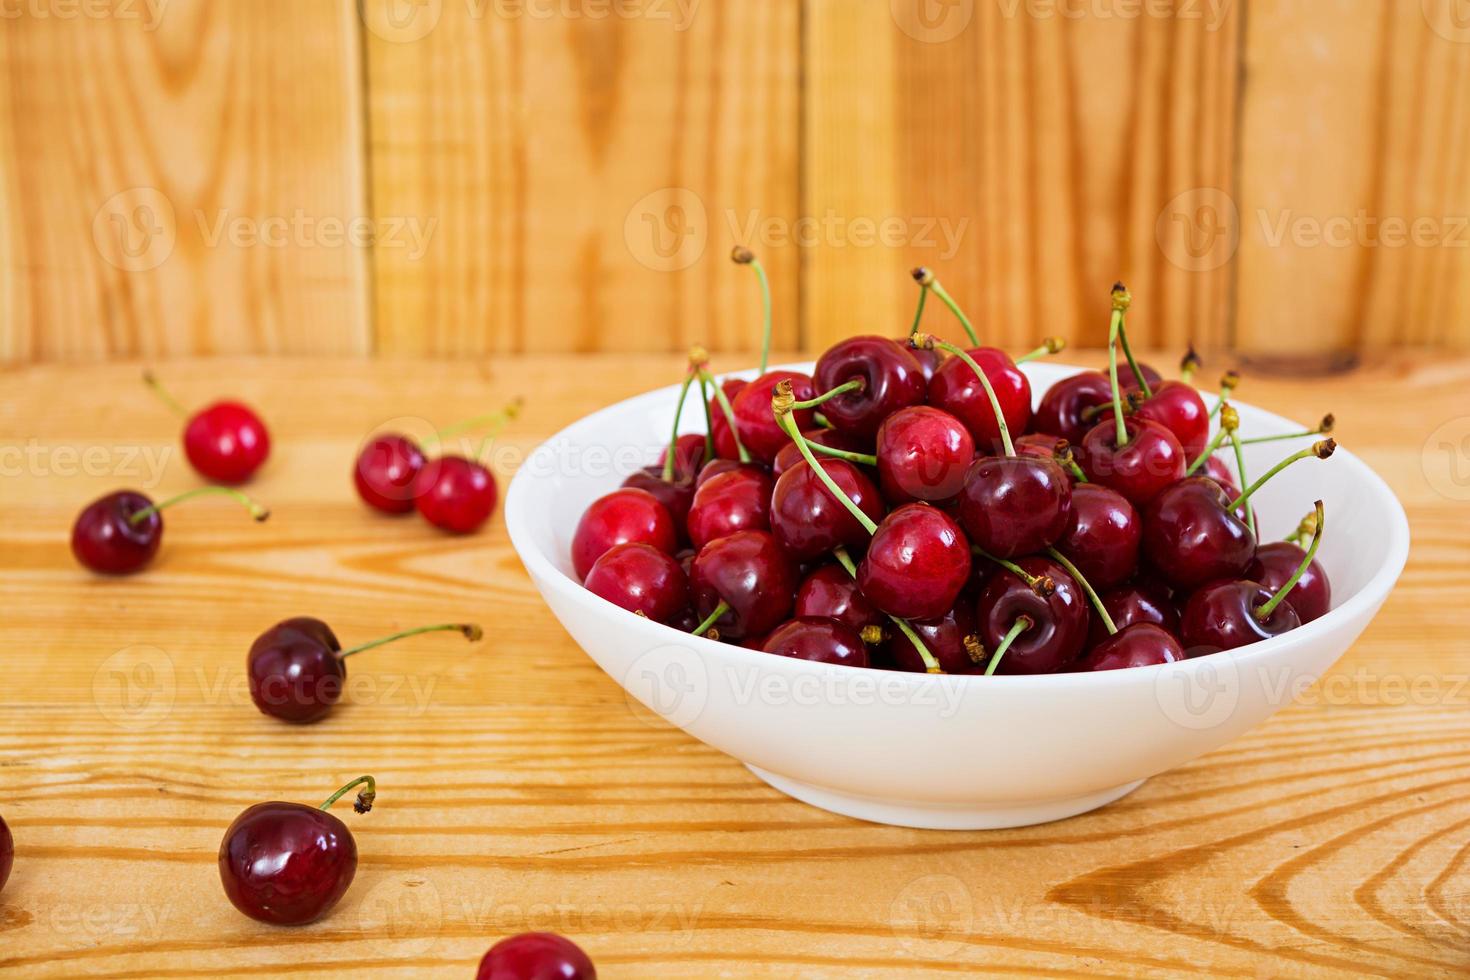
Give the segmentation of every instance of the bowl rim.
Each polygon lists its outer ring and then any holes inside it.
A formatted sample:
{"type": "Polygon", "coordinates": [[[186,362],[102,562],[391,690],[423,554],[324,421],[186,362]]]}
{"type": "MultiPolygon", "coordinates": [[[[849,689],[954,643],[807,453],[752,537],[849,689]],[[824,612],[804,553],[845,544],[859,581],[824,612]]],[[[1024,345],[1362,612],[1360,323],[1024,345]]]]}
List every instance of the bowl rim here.
{"type": "MultiPolygon", "coordinates": [[[[523,464],[512,477],[505,501],[505,522],[512,546],[535,582],[545,584],[570,601],[599,603],[626,617],[626,625],[645,633],[654,642],[671,634],[690,644],[690,650],[704,656],[734,657],[737,663],[798,673],[849,676],[855,670],[881,676],[887,684],[898,678],[915,685],[941,683],[999,684],[1011,688],[1065,688],[1136,683],[1146,679],[1155,682],[1159,673],[1212,671],[1223,655],[1238,669],[1270,658],[1298,644],[1307,643],[1332,631],[1342,621],[1367,614],[1387,598],[1406,564],[1411,540],[1410,526],[1402,504],[1383,478],[1351,451],[1339,446],[1335,453],[1359,470],[1369,491],[1385,505],[1388,512],[1388,555],[1378,569],[1350,599],[1313,621],[1281,635],[1215,654],[1169,663],[1115,670],[1040,674],[933,674],[831,664],[784,657],[695,635],[635,615],[589,591],[556,566],[535,541],[526,515],[527,501],[537,477],[523,464]]],[[[624,408],[628,403],[658,395],[677,396],[679,383],[629,396],[570,422],[542,442],[525,457],[526,462],[543,447],[565,437],[567,432],[624,408]]],[[[1050,361],[1021,367],[1062,372],[1057,379],[1094,369],[1050,361]]],[[[762,372],[753,368],[721,373],[716,380],[752,379],[762,372]]],[[[782,370],[810,372],[815,361],[770,365],[766,372],[782,370]]],[[[1243,401],[1236,404],[1295,427],[1289,419],[1243,401]]],[[[1217,395],[1199,391],[1208,406],[1219,400],[1217,395]]]]}

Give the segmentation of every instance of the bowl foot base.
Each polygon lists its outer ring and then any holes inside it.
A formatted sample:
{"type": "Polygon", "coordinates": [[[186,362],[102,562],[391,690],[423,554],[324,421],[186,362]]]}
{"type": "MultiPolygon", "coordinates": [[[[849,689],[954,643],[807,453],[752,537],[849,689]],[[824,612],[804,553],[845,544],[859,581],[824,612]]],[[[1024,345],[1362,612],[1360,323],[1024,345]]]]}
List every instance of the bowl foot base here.
{"type": "Polygon", "coordinates": [[[790,779],[747,764],[752,773],[775,789],[807,804],[841,815],[876,823],[920,829],[963,830],[983,830],[1022,827],[1068,818],[1109,804],[1138,788],[1145,780],[1140,780],[1075,797],[1031,803],[999,804],[985,806],[888,801],[853,795],[790,779]]]}

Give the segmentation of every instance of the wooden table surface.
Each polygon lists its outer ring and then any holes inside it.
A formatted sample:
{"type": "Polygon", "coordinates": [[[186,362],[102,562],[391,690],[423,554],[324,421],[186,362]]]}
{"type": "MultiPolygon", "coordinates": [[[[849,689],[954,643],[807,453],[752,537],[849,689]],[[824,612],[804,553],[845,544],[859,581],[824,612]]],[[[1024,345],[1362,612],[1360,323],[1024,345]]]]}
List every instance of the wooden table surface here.
{"type": "Polygon", "coordinates": [[[1416,539],[1402,582],[1375,623],[1332,672],[1255,732],[1100,811],[1051,825],[981,834],[894,829],[838,817],[782,797],[730,759],[635,709],[563,632],[530,586],[498,518],[473,538],[444,537],[419,520],[381,518],[358,504],[347,475],[363,434],[395,417],[443,425],[525,394],[528,407],[496,452],[500,467],[562,425],[606,402],[676,380],[677,357],[524,358],[489,362],[205,361],[156,365],[185,403],[234,392],[259,407],[273,428],[274,456],[250,489],[275,509],[261,526],[221,499],[171,511],[160,560],[143,576],[103,581],[76,567],[65,542],[75,512],[98,493],[126,485],[165,495],[198,483],[177,446],[178,424],[138,382],[138,365],[23,368],[0,372],[0,657],[0,809],[17,837],[17,867],[0,901],[0,972],[10,976],[405,975],[466,976],[492,940],[528,928],[567,932],[594,955],[602,977],[954,976],[970,973],[1124,975],[1452,975],[1470,966],[1470,396],[1470,359],[1398,355],[1347,377],[1299,382],[1248,377],[1239,397],[1305,421],[1335,410],[1340,438],[1385,476],[1408,508],[1416,539]],[[223,830],[243,807],[272,798],[315,802],[364,771],[380,779],[379,806],[362,818],[343,811],[359,842],[361,866],[350,892],[329,919],[304,929],[267,929],[237,914],[222,895],[214,859],[223,830]],[[243,654],[260,629],[295,613],[324,617],[349,644],[409,625],[475,617],[488,628],[480,646],[436,635],[353,659],[351,702],[313,728],[286,727],[256,713],[244,691],[243,654]]]}

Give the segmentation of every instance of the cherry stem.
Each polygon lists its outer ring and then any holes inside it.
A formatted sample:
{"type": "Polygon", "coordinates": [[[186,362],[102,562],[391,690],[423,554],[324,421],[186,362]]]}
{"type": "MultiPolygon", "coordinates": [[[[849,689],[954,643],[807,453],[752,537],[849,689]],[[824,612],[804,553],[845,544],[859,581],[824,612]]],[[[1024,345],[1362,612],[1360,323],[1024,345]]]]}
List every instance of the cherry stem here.
{"type": "Polygon", "coordinates": [[[777,384],[772,400],[772,409],[778,424],[793,440],[807,463],[833,496],[838,500],[871,535],[877,531],[877,525],[836,483],[815,458],[810,447],[791,415],[791,406],[794,402],[790,380],[783,380],[777,384]]]}
{"type": "Polygon", "coordinates": [[[1189,383],[1195,373],[1203,363],[1191,343],[1180,363],[1180,375],[1182,381],[1189,383]]]}
{"type": "Polygon", "coordinates": [[[923,281],[919,281],[920,292],[914,317],[910,332],[910,338],[918,332],[926,305],[927,297],[931,288],[929,284],[923,281]]]}
{"type": "Polygon", "coordinates": [[[353,805],[355,812],[360,813],[366,813],[370,811],[375,800],[376,794],[376,781],[372,775],[364,775],[350,782],[338,790],[319,806],[319,810],[328,811],[332,805],[354,788],[365,783],[367,787],[358,793],[353,805]]]}
{"type": "Polygon", "coordinates": [[[1294,531],[1283,540],[1288,543],[1298,544],[1302,538],[1316,533],[1317,527],[1317,521],[1315,511],[1305,516],[1294,531]]]}
{"type": "Polygon", "coordinates": [[[150,387],[158,398],[170,409],[181,417],[188,418],[189,413],[163,386],[153,373],[149,370],[144,370],[142,377],[143,382],[150,387]]]}
{"type": "Polygon", "coordinates": [[[1117,350],[1125,313],[1131,301],[1131,297],[1123,283],[1115,283],[1111,293],[1112,309],[1109,332],[1109,372],[1116,425],[1116,446],[1122,447],[1127,445],[1128,439],[1123,410],[1121,392],[1118,375],[1117,350]]]}
{"type": "Polygon", "coordinates": [[[749,249],[738,246],[732,250],[731,257],[735,263],[749,265],[754,271],[758,279],[762,293],[763,305],[763,336],[760,365],[760,373],[766,373],[768,359],[772,338],[772,302],[768,279],[762,264],[749,249]]]}
{"type": "Polygon", "coordinates": [[[1048,337],[1043,341],[1042,345],[1016,359],[1014,363],[1018,365],[1043,357],[1059,353],[1066,348],[1065,340],[1060,337],[1048,337]]]}
{"type": "Polygon", "coordinates": [[[1049,597],[1055,591],[1055,583],[1050,577],[1041,575],[1034,575],[1027,572],[1015,563],[992,555],[978,546],[972,544],[971,549],[975,554],[1004,568],[1023,580],[1034,593],[1043,598],[1049,597]]]}
{"type": "Polygon", "coordinates": [[[739,436],[735,415],[732,407],[722,387],[715,381],[706,368],[699,368],[701,380],[710,385],[725,417],[732,437],[736,444],[739,461],[743,463],[749,463],[751,458],[739,436]]]}
{"type": "Polygon", "coordinates": [[[1225,403],[1225,408],[1221,416],[1221,426],[1207,446],[1186,470],[1185,477],[1190,476],[1200,468],[1219,448],[1223,443],[1238,427],[1238,414],[1235,408],[1225,403]]]}
{"type": "Polygon", "coordinates": [[[136,525],[149,516],[190,498],[207,495],[225,495],[234,499],[246,507],[252,518],[258,522],[263,522],[271,515],[267,508],[238,490],[232,488],[219,486],[206,486],[187,491],[158,503],[153,504],[131,515],[128,520],[130,525],[136,525]]]}
{"type": "Polygon", "coordinates": [[[1335,440],[1329,438],[1291,455],[1279,462],[1264,474],[1227,506],[1227,511],[1233,512],[1249,499],[1257,490],[1278,473],[1292,464],[1300,460],[1313,457],[1325,459],[1331,456],[1336,447],[1335,440]]]}
{"type": "Polygon", "coordinates": [[[705,419],[705,462],[713,461],[715,453],[712,420],[710,406],[710,397],[709,386],[704,375],[700,374],[699,379],[701,398],[705,419]]]}
{"type": "Polygon", "coordinates": [[[1330,413],[1325,415],[1317,428],[1300,432],[1266,436],[1260,436],[1242,440],[1242,445],[1250,445],[1287,440],[1331,433],[1335,426],[1335,416],[1330,413]]]}
{"type": "Polygon", "coordinates": [[[1064,568],[1077,582],[1088,597],[1090,601],[1110,635],[1115,635],[1120,631],[1096,592],[1090,583],[1077,567],[1063,554],[1052,545],[1046,549],[1048,554],[1064,568]]]}
{"type": "Polygon", "coordinates": [[[912,339],[916,346],[927,348],[936,347],[958,357],[971,368],[985,391],[997,423],[1005,454],[1014,457],[1016,453],[1010,434],[1008,425],[992,385],[988,377],[968,352],[957,346],[938,339],[931,335],[917,334],[912,339]]]}
{"type": "Polygon", "coordinates": [[[852,391],[860,391],[866,388],[866,379],[857,376],[825,392],[810,399],[802,401],[794,401],[791,405],[792,410],[801,410],[814,408],[842,394],[852,391]]]}
{"type": "Polygon", "coordinates": [[[709,616],[705,618],[702,622],[691,631],[692,635],[700,636],[704,636],[717,620],[730,610],[730,607],[726,601],[721,600],[709,616]]]}
{"type": "Polygon", "coordinates": [[[860,464],[871,466],[877,466],[877,459],[876,455],[851,451],[829,446],[819,443],[808,441],[808,446],[816,453],[841,459],[860,464]]]}
{"type": "Polygon", "coordinates": [[[1153,397],[1153,392],[1141,370],[1137,361],[1131,349],[1131,345],[1128,340],[1125,321],[1120,316],[1119,325],[1119,340],[1128,363],[1133,373],[1136,382],[1141,389],[1146,399],[1153,397]]]}
{"type": "MultiPolygon", "coordinates": [[[[929,674],[940,674],[945,673],[937,660],[917,633],[906,620],[890,614],[889,618],[917,651],[929,674]]],[[[857,570],[850,556],[844,547],[839,546],[833,550],[834,557],[854,580],[857,576],[857,570]]]]}
{"type": "Polygon", "coordinates": [[[458,631],[470,642],[479,641],[483,636],[482,628],[478,624],[447,623],[415,628],[395,633],[340,652],[336,655],[341,659],[405,638],[429,632],[444,631],[458,631]]]}
{"type": "Polygon", "coordinates": [[[960,322],[972,346],[981,346],[978,337],[969,319],[953,298],[949,295],[932,271],[924,267],[920,267],[913,270],[911,274],[917,283],[932,290],[941,299],[960,322]]]}
{"type": "Polygon", "coordinates": [[[503,409],[458,422],[428,436],[422,444],[427,447],[436,444],[444,439],[462,432],[481,428],[488,424],[493,424],[497,430],[508,421],[517,417],[524,403],[524,398],[518,397],[503,409]]]}
{"type": "Polygon", "coordinates": [[[685,402],[691,385],[695,379],[695,372],[691,370],[686,373],[676,404],[676,411],[665,460],[663,466],[661,477],[664,482],[673,482],[680,423],[685,402]]]}
{"type": "Polygon", "coordinates": [[[1325,527],[1325,513],[1323,501],[1319,500],[1314,503],[1315,510],[1313,516],[1316,522],[1312,542],[1298,567],[1290,579],[1260,607],[1253,611],[1258,622],[1266,622],[1277,607],[1295,586],[1314,560],[1320,544],[1322,533],[1325,527]]]}
{"type": "MultiPolygon", "coordinates": [[[[1248,479],[1245,463],[1244,450],[1237,428],[1230,431],[1230,438],[1233,446],[1238,476],[1243,486],[1248,479]]],[[[1245,504],[1247,524],[1253,536],[1257,533],[1256,517],[1253,505],[1248,499],[1245,504]]]]}
{"type": "Polygon", "coordinates": [[[997,668],[1001,659],[1020,634],[1032,628],[1034,623],[1029,616],[1020,615],[997,647],[985,671],[985,676],[992,676],[997,668]]]}
{"type": "Polygon", "coordinates": [[[1237,372],[1229,371],[1221,377],[1219,399],[1209,413],[1209,417],[1213,418],[1230,399],[1234,389],[1238,386],[1240,378],[1237,372]]]}

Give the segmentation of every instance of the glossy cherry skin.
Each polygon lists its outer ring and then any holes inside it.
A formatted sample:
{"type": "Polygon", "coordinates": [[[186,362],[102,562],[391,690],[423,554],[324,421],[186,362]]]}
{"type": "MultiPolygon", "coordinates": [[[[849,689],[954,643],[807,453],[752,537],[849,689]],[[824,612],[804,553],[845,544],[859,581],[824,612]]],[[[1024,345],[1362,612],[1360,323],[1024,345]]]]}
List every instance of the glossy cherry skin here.
{"type": "Polygon", "coordinates": [[[694,485],[696,491],[700,486],[719,475],[733,471],[747,469],[762,473],[770,472],[765,464],[757,462],[741,463],[734,459],[720,456],[714,459],[703,466],[695,478],[694,485]]]}
{"type": "Polygon", "coordinates": [[[270,438],[264,423],[250,408],[238,402],[222,401],[213,404],[195,414],[189,421],[184,431],[184,444],[187,457],[194,468],[206,478],[217,483],[236,484],[248,481],[269,456],[270,438]]]}
{"type": "Polygon", "coordinates": [[[972,543],[993,556],[1006,559],[1041,551],[1058,541],[1071,523],[1071,481],[1058,463],[1052,460],[1026,456],[995,456],[976,459],[967,472],[958,502],[958,519],[972,543]]]}
{"type": "Polygon", "coordinates": [[[615,545],[630,542],[647,543],[671,555],[677,551],[677,536],[673,518],[658,500],[645,491],[632,488],[622,488],[594,501],[583,514],[574,532],[571,549],[574,570],[579,579],[585,579],[596,560],[615,545]]]}
{"type": "Polygon", "coordinates": [[[1244,580],[1214,583],[1197,591],[1185,605],[1180,624],[1180,640],[1186,648],[1213,647],[1222,650],[1232,649],[1282,634],[1301,625],[1301,620],[1288,599],[1279,603],[1264,622],[1257,619],[1254,613],[1272,597],[1273,592],[1256,582],[1244,580]]]}
{"type": "MultiPolygon", "coordinates": [[[[770,465],[777,454],[790,440],[788,435],[776,422],[771,403],[773,391],[781,380],[791,380],[794,397],[799,401],[811,399],[816,393],[812,379],[805,374],[784,370],[769,371],[742,388],[732,403],[740,439],[753,458],[770,465]]],[[[813,426],[813,409],[802,409],[791,413],[799,430],[813,426]]]]}
{"type": "Polygon", "coordinates": [[[929,406],[913,406],[901,409],[888,417],[878,429],[875,453],[878,460],[879,486],[886,500],[898,504],[916,501],[940,502],[954,498],[963,486],[966,472],[975,456],[975,444],[969,431],[959,419],[945,411],[929,406]]]}
{"type": "Polygon", "coordinates": [[[347,676],[346,662],[340,655],[341,645],[331,629],[323,621],[309,617],[295,617],[278,623],[258,636],[247,653],[247,675],[252,701],[262,713],[291,723],[306,724],[324,718],[341,699],[347,676]]]}
{"type": "Polygon", "coordinates": [[[916,503],[895,508],[879,525],[857,570],[860,589],[874,606],[887,614],[907,619],[928,619],[943,616],[953,605],[971,572],[970,545],[959,525],[948,514],[929,505],[916,503]]]}
{"type": "Polygon", "coordinates": [[[1256,539],[1247,525],[1227,509],[1231,501],[1215,481],[1202,477],[1189,477],[1163,490],[1143,510],[1142,553],[1171,587],[1186,592],[1211,581],[1238,578],[1243,574],[1256,550],[1256,539]]]}
{"type": "Polygon", "coordinates": [[[1064,378],[1051,386],[1043,395],[1031,423],[1035,431],[1052,435],[1076,444],[1097,422],[1100,415],[1084,415],[1088,410],[1112,403],[1112,391],[1109,379],[1094,372],[1085,372],[1064,378]]]}
{"type": "Polygon", "coordinates": [[[1096,590],[1106,589],[1124,581],[1138,569],[1142,523],[1137,511],[1127,499],[1112,489],[1093,483],[1079,483],[1072,488],[1071,519],[1068,528],[1056,545],[1057,549],[1076,565],[1078,569],[1096,590]]]}
{"type": "MultiPolygon", "coordinates": [[[[909,621],[909,625],[918,635],[946,674],[982,673],[986,664],[972,660],[971,647],[979,640],[975,635],[975,597],[972,590],[966,589],[948,612],[938,618],[909,621]]],[[[890,627],[884,646],[884,653],[895,668],[903,671],[925,673],[927,668],[917,650],[900,629],[890,627]]]]}
{"type": "MultiPolygon", "coordinates": [[[[804,431],[803,436],[808,443],[814,443],[848,451],[872,454],[872,442],[833,429],[817,427],[809,431],[804,431]]],[[[786,444],[778,453],[772,467],[773,474],[778,477],[787,470],[803,461],[804,456],[794,441],[786,444]]],[[[820,458],[823,454],[814,449],[812,453],[820,458]]]]}
{"type": "MultiPolygon", "coordinates": [[[[705,463],[706,440],[704,435],[699,433],[686,433],[677,437],[676,442],[675,465],[674,474],[676,478],[681,477],[693,478],[705,463]]],[[[668,454],[667,447],[660,454],[656,465],[660,472],[668,454]]]]}
{"type": "MultiPolygon", "coordinates": [[[[1278,541],[1259,545],[1252,560],[1245,570],[1244,578],[1258,583],[1273,593],[1286,584],[1295,573],[1306,554],[1305,550],[1290,542],[1278,541]]],[[[1331,608],[1331,587],[1325,570],[1315,558],[1289,593],[1287,599],[1303,623],[1311,622],[1325,614],[1331,608]]]]}
{"type": "Polygon", "coordinates": [[[888,620],[861,593],[854,579],[839,565],[825,565],[808,574],[797,589],[792,614],[794,618],[817,617],[833,620],[859,632],[869,626],[883,626],[888,620]]]}
{"type": "Polygon", "coordinates": [[[1055,587],[1052,595],[1042,598],[1012,572],[1003,569],[993,573],[982,589],[976,605],[976,632],[986,651],[994,652],[1021,615],[1029,616],[1033,625],[1018,636],[1002,658],[996,671],[1001,674],[1037,674],[1054,672],[1069,667],[1082,652],[1088,634],[1089,612],[1086,599],[1077,583],[1056,563],[1044,558],[1030,557],[1016,563],[1029,574],[1051,577],[1055,587]]]}
{"type": "MultiPolygon", "coordinates": [[[[1177,635],[1179,626],[1179,613],[1169,589],[1155,579],[1141,577],[1131,583],[1100,592],[1099,597],[1119,631],[1136,624],[1149,623],[1159,626],[1171,634],[1177,635]]],[[[1108,638],[1107,630],[1100,617],[1092,616],[1089,643],[1094,646],[1108,638]]]]}
{"type": "Polygon", "coordinates": [[[588,590],[629,611],[660,623],[671,623],[689,605],[689,591],[686,575],[678,560],[650,545],[638,541],[613,546],[595,562],[584,583],[588,590]]]}
{"type": "Polygon", "coordinates": [[[1219,483],[1232,500],[1239,496],[1241,491],[1232,471],[1226,463],[1217,456],[1213,455],[1207,459],[1204,467],[1205,475],[1219,483]]]}
{"type": "MultiPolygon", "coordinates": [[[[771,529],[784,550],[798,562],[811,561],[826,555],[839,545],[857,549],[867,544],[869,533],[825,485],[812,467],[804,461],[781,475],[771,496],[771,529]]],[[[818,465],[874,524],[883,519],[884,510],[877,487],[850,462],[834,458],[818,458],[818,465]]]]}
{"type": "Polygon", "coordinates": [[[1108,415],[1086,433],[1077,449],[1077,460],[1088,479],[1116,490],[1137,507],[1144,505],[1165,487],[1181,479],[1188,464],[1178,440],[1169,430],[1153,422],[1136,418],[1125,419],[1128,440],[1124,446],[1117,446],[1115,418],[1108,415]]]}
{"type": "Polygon", "coordinates": [[[426,457],[416,442],[404,435],[386,433],[371,438],[358,454],[354,470],[354,485],[361,499],[376,510],[392,514],[411,513],[415,508],[415,491],[418,478],[426,463],[426,457]]]}
{"type": "Polygon", "coordinates": [[[161,512],[155,511],[135,523],[130,520],[132,516],[152,506],[153,502],[143,494],[132,491],[118,491],[101,497],[84,508],[77,517],[72,529],[71,546],[74,555],[81,564],[96,572],[107,574],[126,574],[138,571],[151,562],[160,547],[163,524],[161,512]]]}
{"type": "MultiPolygon", "coordinates": [[[[983,386],[969,365],[957,357],[949,357],[934,374],[929,386],[929,402],[958,418],[970,432],[978,451],[986,453],[999,453],[1004,449],[995,415],[983,386]]],[[[1003,416],[1012,435],[1018,436],[1026,431],[1032,415],[1032,397],[1029,381],[1006,353],[996,348],[974,348],[967,352],[985,373],[995,391],[1003,416]]]]}
{"type": "Polygon", "coordinates": [[[1203,452],[1210,440],[1210,418],[1206,407],[1197,390],[1187,383],[1171,380],[1153,386],[1153,397],[1143,401],[1133,413],[1137,417],[1157,423],[1172,432],[1180,443],[1187,461],[1191,462],[1203,452]]]}
{"type": "MultiPolygon", "coordinates": [[[[708,406],[710,414],[710,432],[714,442],[717,457],[732,460],[738,459],[738,449],[723,407],[717,397],[711,396],[708,406]]],[[[749,384],[746,380],[735,378],[727,378],[719,385],[733,409],[733,403],[741,390],[749,384]]]]}
{"type": "Polygon", "coordinates": [[[468,534],[477,530],[491,517],[498,499],[498,487],[493,474],[479,462],[459,456],[440,456],[426,464],[415,484],[415,504],[420,514],[434,526],[453,533],[468,534]]]}
{"type": "Polygon", "coordinates": [[[250,918],[273,925],[304,925],[320,919],[334,907],[351,885],[357,866],[357,849],[352,834],[341,820],[329,812],[297,803],[272,802],[254,805],[240,814],[227,830],[219,849],[218,864],[224,891],[233,905],[250,918]]]}
{"type": "Polygon", "coordinates": [[[688,535],[693,546],[698,549],[718,538],[743,530],[769,530],[771,525],[771,506],[773,482],[767,474],[755,468],[742,468],[720,474],[699,486],[695,493],[687,521],[688,535]]]}
{"type": "MultiPolygon", "coordinates": [[[[1130,364],[1120,356],[1118,368],[1119,387],[1125,391],[1141,388],[1133,372],[1130,364]]],[[[1163,380],[1161,374],[1150,365],[1144,362],[1140,362],[1139,367],[1143,376],[1148,382],[1151,388],[1156,389],[1160,386],[1163,380]]],[[[1105,380],[1109,377],[1108,372],[1106,370],[1098,372],[1105,380]]]]}
{"type": "Polygon", "coordinates": [[[789,617],[798,581],[796,568],[768,531],[742,531],[713,541],[700,550],[692,565],[690,577],[695,609],[701,621],[712,614],[722,600],[731,608],[713,624],[723,638],[737,640],[747,636],[765,634],[789,617]]]}
{"type": "Polygon", "coordinates": [[[591,960],[583,950],[570,940],[554,933],[530,932],[510,937],[494,944],[481,960],[475,980],[596,980],[596,970],[591,960]]]}
{"type": "Polygon", "coordinates": [[[1117,634],[1108,637],[1092,648],[1074,667],[1074,671],[1085,672],[1122,669],[1177,662],[1187,658],[1179,641],[1165,629],[1150,623],[1139,623],[1120,630],[1117,634]]]}
{"type": "Polygon", "coordinates": [[[14,857],[14,845],[12,835],[3,817],[0,815],[0,892],[2,892],[7,882],[13,867],[14,857]]]}
{"type": "Polygon", "coordinates": [[[923,403],[927,395],[927,387],[922,368],[910,350],[887,338],[876,336],[857,336],[838,342],[821,355],[815,366],[813,378],[816,389],[823,393],[856,378],[865,382],[862,388],[841,394],[824,403],[820,410],[836,429],[870,440],[889,416],[901,409],[923,403]]]}
{"type": "Polygon", "coordinates": [[[896,341],[913,355],[920,368],[926,383],[931,381],[934,373],[944,361],[945,356],[942,351],[932,348],[915,348],[909,345],[909,336],[904,336],[896,341]]]}
{"type": "Polygon", "coordinates": [[[764,652],[796,659],[860,667],[869,667],[868,650],[858,633],[848,626],[827,619],[813,617],[790,620],[773,630],[761,645],[764,652]]]}
{"type": "Polygon", "coordinates": [[[622,487],[638,489],[648,493],[660,502],[670,514],[681,542],[687,541],[687,524],[689,511],[692,505],[696,489],[694,475],[680,474],[677,468],[673,481],[665,481],[662,476],[662,465],[653,465],[634,472],[624,480],[622,487]]]}

